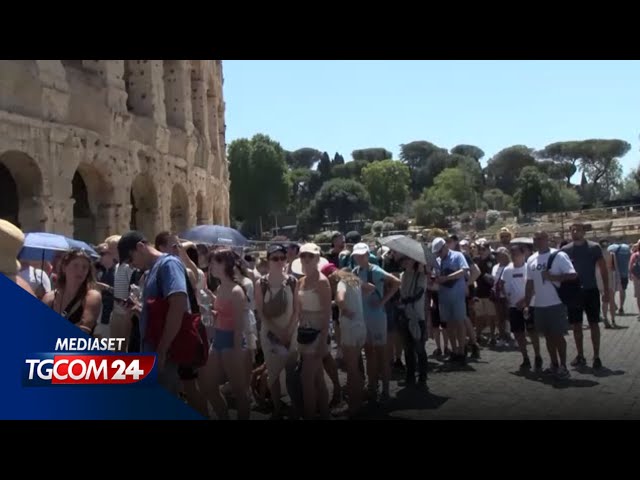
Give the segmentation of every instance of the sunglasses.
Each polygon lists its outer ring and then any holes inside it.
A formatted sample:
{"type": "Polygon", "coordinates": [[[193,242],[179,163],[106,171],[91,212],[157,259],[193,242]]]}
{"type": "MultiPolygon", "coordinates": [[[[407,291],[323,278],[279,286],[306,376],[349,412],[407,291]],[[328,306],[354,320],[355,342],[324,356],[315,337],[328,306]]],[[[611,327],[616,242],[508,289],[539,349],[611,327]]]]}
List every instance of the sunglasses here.
{"type": "Polygon", "coordinates": [[[286,256],[276,255],[272,256],[268,259],[272,262],[282,262],[286,260],[286,256]]]}

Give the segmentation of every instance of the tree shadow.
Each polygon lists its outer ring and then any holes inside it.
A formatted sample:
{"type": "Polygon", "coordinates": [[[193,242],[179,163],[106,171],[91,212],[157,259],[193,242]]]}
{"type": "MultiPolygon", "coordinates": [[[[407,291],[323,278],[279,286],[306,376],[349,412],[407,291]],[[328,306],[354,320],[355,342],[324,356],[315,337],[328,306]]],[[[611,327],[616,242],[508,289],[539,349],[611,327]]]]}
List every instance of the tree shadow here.
{"type": "Polygon", "coordinates": [[[547,375],[539,372],[524,370],[519,370],[514,372],[509,372],[510,374],[527,379],[527,380],[539,382],[557,389],[576,388],[587,388],[599,385],[599,383],[592,380],[568,378],[569,379],[558,379],[551,375],[547,375]]]}

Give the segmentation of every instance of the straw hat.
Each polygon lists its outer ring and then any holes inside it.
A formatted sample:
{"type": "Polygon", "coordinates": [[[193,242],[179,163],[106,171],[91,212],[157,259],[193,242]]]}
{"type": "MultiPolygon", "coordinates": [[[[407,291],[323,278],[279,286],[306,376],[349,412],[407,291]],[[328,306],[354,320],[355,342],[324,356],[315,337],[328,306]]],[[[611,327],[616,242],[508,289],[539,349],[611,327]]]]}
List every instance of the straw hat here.
{"type": "Polygon", "coordinates": [[[16,276],[20,268],[20,262],[16,259],[24,243],[24,233],[15,225],[5,220],[0,220],[0,272],[8,276],[16,276]]]}

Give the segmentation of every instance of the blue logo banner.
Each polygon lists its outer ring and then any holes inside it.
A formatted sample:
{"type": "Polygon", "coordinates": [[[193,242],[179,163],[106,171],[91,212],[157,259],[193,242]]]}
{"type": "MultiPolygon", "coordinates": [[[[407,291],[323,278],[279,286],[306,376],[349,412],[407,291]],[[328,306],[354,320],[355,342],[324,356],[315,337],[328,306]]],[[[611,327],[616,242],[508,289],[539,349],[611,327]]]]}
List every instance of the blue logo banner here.
{"type": "Polygon", "coordinates": [[[58,340],[68,338],[92,338],[75,326],[0,273],[0,304],[4,343],[0,348],[0,379],[3,389],[0,398],[0,420],[203,420],[201,415],[156,383],[157,371],[155,356],[132,354],[118,354],[107,351],[84,351],[64,352],[55,350],[58,340]]]}

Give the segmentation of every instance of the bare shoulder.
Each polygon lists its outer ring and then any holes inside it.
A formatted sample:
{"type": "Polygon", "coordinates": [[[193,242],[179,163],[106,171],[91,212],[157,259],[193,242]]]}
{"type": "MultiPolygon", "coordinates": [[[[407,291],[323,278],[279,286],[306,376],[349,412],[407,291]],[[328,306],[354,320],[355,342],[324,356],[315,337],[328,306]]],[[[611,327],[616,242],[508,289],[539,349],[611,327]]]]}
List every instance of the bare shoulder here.
{"type": "Polygon", "coordinates": [[[100,292],[98,290],[94,289],[89,289],[86,294],[85,299],[87,302],[96,303],[101,303],[102,301],[102,296],[100,292]]]}
{"type": "Polygon", "coordinates": [[[232,288],[231,292],[231,296],[235,301],[239,298],[245,298],[245,293],[243,289],[240,285],[236,285],[232,288]]]}

